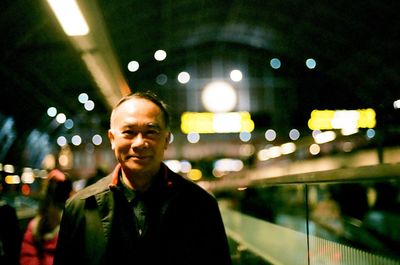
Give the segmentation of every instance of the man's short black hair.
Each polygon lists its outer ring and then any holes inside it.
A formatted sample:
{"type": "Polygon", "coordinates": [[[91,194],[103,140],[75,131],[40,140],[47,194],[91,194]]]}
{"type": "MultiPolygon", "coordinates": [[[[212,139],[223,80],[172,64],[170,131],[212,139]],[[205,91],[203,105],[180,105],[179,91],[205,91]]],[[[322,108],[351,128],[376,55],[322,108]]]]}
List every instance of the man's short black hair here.
{"type": "Polygon", "coordinates": [[[141,92],[143,91],[139,91],[130,94],[121,98],[114,108],[113,111],[119,107],[122,103],[133,98],[139,98],[148,100],[152,102],[159,107],[162,112],[165,125],[166,128],[168,129],[170,125],[170,116],[167,104],[158,97],[158,95],[151,91],[141,92]]]}

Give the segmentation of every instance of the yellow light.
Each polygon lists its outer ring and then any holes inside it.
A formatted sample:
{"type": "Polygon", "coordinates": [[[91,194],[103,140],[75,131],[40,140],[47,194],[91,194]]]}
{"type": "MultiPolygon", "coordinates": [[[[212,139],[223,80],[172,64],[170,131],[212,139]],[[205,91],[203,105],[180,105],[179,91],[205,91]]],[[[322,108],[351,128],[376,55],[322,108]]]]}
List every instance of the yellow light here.
{"type": "Polygon", "coordinates": [[[89,28],[87,23],[84,18],[80,9],[75,0],[47,0],[50,6],[55,14],[65,33],[69,36],[83,36],[89,34],[89,28]]]}
{"type": "Polygon", "coordinates": [[[250,119],[248,120],[242,120],[242,126],[241,131],[244,132],[242,131],[248,132],[252,132],[254,130],[255,126],[254,122],[250,119]]]}
{"type": "Polygon", "coordinates": [[[252,132],[255,127],[254,123],[251,119],[250,113],[246,112],[236,112],[220,113],[204,112],[200,113],[194,112],[184,112],[181,117],[181,129],[183,133],[187,134],[191,132],[202,133],[225,133],[248,132],[252,132]]]}
{"type": "Polygon", "coordinates": [[[17,175],[7,175],[5,178],[5,182],[8,184],[19,184],[20,182],[20,177],[17,175]]]}
{"type": "Polygon", "coordinates": [[[308,127],[312,130],[325,130],[338,129],[361,128],[374,128],[376,125],[376,114],[374,110],[370,108],[366,109],[354,110],[313,110],[310,118],[308,122],[308,127]]]}
{"type": "Polygon", "coordinates": [[[360,117],[358,121],[358,127],[361,128],[374,128],[376,125],[376,114],[374,110],[370,108],[368,109],[360,110],[360,117]]]}
{"type": "Polygon", "coordinates": [[[188,178],[194,181],[200,180],[202,177],[202,172],[198,169],[191,169],[188,173],[188,178]]]}

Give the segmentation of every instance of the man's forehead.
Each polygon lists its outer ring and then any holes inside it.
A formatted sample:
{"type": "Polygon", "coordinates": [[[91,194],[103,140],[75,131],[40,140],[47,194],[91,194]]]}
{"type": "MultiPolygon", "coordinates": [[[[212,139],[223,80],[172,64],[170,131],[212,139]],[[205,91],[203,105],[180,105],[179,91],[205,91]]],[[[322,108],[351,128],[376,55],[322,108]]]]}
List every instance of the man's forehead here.
{"type": "Polygon", "coordinates": [[[158,113],[162,112],[160,108],[153,102],[147,99],[134,97],[129,99],[128,99],[115,108],[116,113],[117,112],[121,109],[128,110],[142,110],[143,107],[146,107],[146,110],[151,110],[151,112],[155,112],[158,113]]]}
{"type": "Polygon", "coordinates": [[[111,125],[116,122],[120,123],[124,121],[125,124],[133,124],[138,122],[133,120],[140,118],[142,123],[147,121],[142,120],[147,117],[151,117],[151,121],[148,121],[147,123],[151,122],[159,127],[163,128],[165,124],[164,117],[162,111],[155,103],[150,100],[144,98],[132,97],[123,102],[113,110],[111,117],[111,125]]]}
{"type": "Polygon", "coordinates": [[[134,111],[130,112],[131,111],[122,111],[116,113],[114,119],[114,123],[119,124],[119,126],[125,126],[123,127],[132,126],[136,126],[157,127],[162,128],[164,123],[162,115],[162,113],[158,111],[157,112],[155,111],[151,113],[149,113],[138,111],[139,112],[134,111]]]}
{"type": "Polygon", "coordinates": [[[120,126],[125,127],[154,127],[161,128],[162,126],[161,122],[157,120],[147,121],[140,120],[134,119],[126,119],[121,121],[120,126]]]}

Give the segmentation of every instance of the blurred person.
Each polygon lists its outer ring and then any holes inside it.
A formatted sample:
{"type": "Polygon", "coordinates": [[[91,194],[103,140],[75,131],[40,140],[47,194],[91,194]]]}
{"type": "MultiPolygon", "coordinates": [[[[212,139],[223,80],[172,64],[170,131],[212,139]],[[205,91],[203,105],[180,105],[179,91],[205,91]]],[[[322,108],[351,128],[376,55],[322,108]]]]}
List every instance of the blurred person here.
{"type": "Polygon", "coordinates": [[[90,185],[95,183],[99,180],[109,174],[108,173],[105,169],[101,168],[103,167],[98,167],[97,166],[96,171],[93,176],[91,176],[87,179],[84,187],[90,186],[90,185]]]}
{"type": "Polygon", "coordinates": [[[0,175],[0,264],[9,265],[15,265],[19,264],[19,258],[20,250],[22,235],[17,216],[15,208],[8,203],[6,201],[2,196],[3,194],[3,187],[0,175]]]}
{"type": "Polygon", "coordinates": [[[62,213],[66,199],[69,197],[72,191],[72,183],[64,173],[56,169],[54,169],[48,173],[48,181],[44,197],[40,203],[39,213],[29,222],[23,238],[20,257],[20,265],[49,265],[53,264],[54,254],[57,242],[62,213]]]}
{"type": "Polygon", "coordinates": [[[113,172],[94,184],[80,191],[67,202],[61,225],[59,238],[54,261],[54,265],[73,264],[98,265],[96,264],[149,264],[180,265],[231,264],[229,249],[221,216],[216,199],[196,184],[171,171],[162,161],[170,139],[169,122],[169,114],[164,103],[150,92],[144,93],[139,92],[122,98],[112,111],[108,135],[118,163],[113,172]]]}
{"type": "Polygon", "coordinates": [[[367,192],[366,188],[362,185],[358,183],[348,183],[340,185],[333,185],[330,187],[330,191],[332,199],[337,202],[340,208],[341,214],[346,221],[347,222],[360,222],[364,217],[369,208],[368,203],[367,192]],[[349,194],[351,194],[351,200],[349,200],[349,194]]]}
{"type": "Polygon", "coordinates": [[[342,215],[340,206],[332,197],[332,193],[329,187],[327,189],[321,190],[322,194],[322,197],[313,208],[310,213],[310,220],[316,224],[316,235],[334,241],[338,241],[344,236],[345,232],[345,227],[344,220],[342,215]]]}
{"type": "Polygon", "coordinates": [[[399,259],[400,255],[399,251],[400,247],[400,215],[399,192],[399,187],[393,183],[387,182],[383,182],[379,183],[375,183],[373,187],[375,191],[376,195],[375,201],[365,216],[361,227],[368,233],[368,240],[364,241],[368,247],[372,247],[385,255],[391,255],[399,259]]]}

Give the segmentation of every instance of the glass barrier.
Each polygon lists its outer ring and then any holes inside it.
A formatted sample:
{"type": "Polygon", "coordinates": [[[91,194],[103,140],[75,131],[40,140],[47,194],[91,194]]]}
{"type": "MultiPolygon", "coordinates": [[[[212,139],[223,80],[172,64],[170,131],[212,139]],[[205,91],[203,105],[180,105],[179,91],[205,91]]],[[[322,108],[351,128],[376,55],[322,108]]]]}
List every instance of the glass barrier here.
{"type": "Polygon", "coordinates": [[[400,264],[400,179],[384,170],[378,178],[375,168],[370,171],[365,169],[355,170],[344,179],[337,174],[343,174],[343,170],[315,173],[311,178],[295,176],[291,179],[287,178],[281,184],[278,179],[249,182],[244,185],[230,185],[226,188],[216,189],[213,194],[218,198],[226,229],[230,242],[233,261],[235,265],[270,264],[357,264],[400,264]],[[319,174],[323,177],[318,181],[319,174]],[[372,175],[366,175],[368,171],[372,175]]]}

